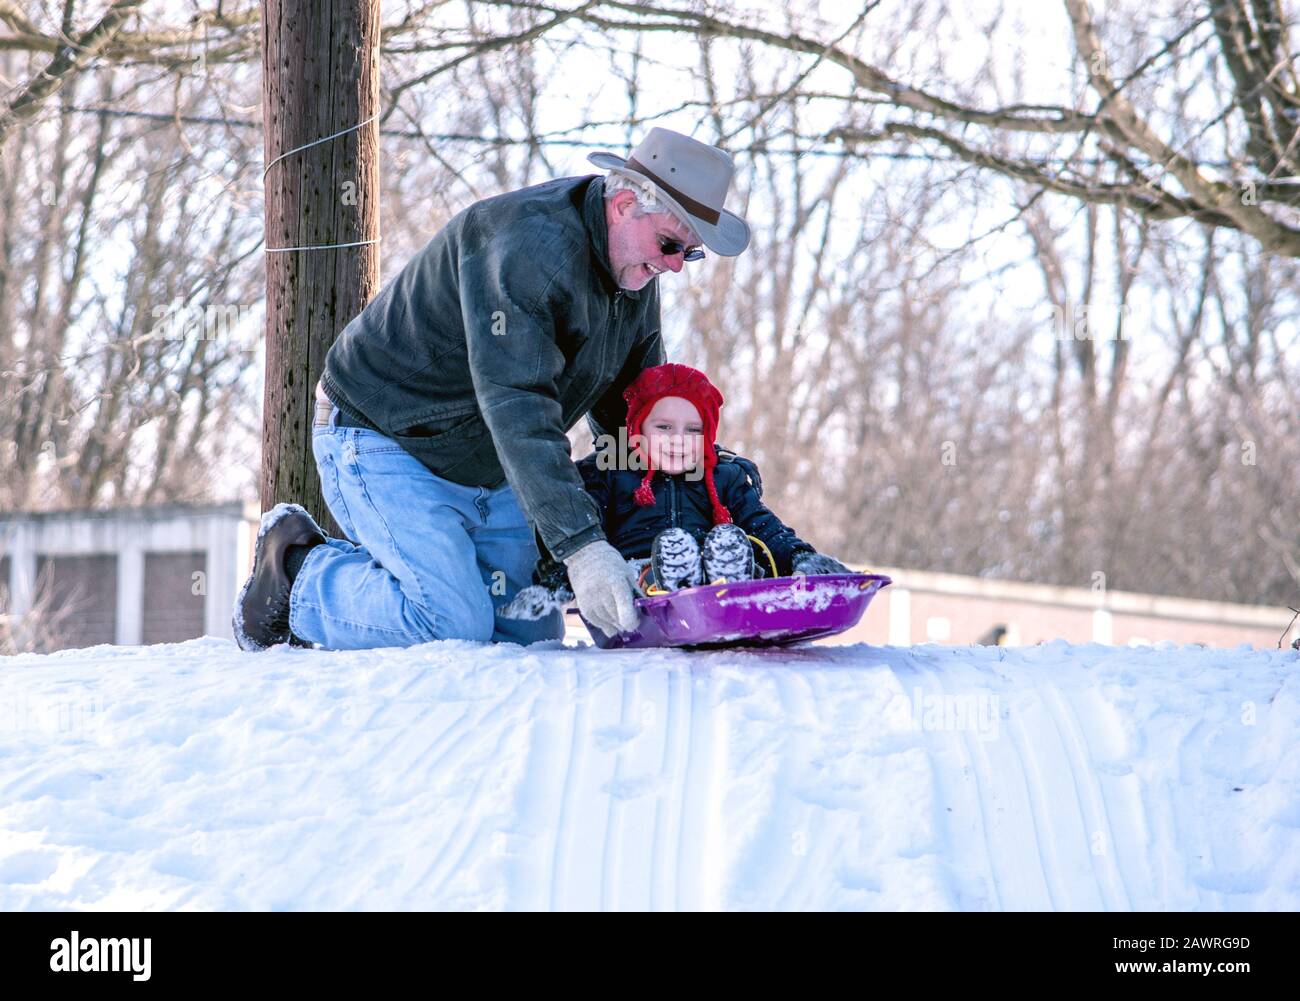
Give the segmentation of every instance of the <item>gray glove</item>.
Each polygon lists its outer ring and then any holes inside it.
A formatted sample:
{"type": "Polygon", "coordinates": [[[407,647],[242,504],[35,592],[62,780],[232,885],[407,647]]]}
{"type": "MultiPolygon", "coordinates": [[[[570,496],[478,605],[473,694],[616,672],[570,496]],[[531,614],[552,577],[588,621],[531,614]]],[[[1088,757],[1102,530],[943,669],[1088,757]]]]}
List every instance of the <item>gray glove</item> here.
{"type": "Polygon", "coordinates": [[[639,622],[639,615],[633,604],[635,594],[629,568],[623,557],[605,540],[590,543],[569,556],[564,562],[579,609],[588,622],[610,636],[634,630],[639,622]]]}
{"type": "Polygon", "coordinates": [[[792,567],[794,575],[805,575],[812,576],[849,573],[854,572],[838,561],[824,554],[812,552],[802,552],[794,558],[792,567]]]}

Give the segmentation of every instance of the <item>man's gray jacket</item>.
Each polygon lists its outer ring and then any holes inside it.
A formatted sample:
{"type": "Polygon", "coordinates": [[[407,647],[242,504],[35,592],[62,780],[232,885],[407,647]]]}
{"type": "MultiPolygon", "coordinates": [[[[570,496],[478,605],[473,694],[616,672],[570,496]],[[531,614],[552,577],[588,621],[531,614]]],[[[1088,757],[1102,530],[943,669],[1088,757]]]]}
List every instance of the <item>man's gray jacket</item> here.
{"type": "Polygon", "coordinates": [[[657,278],[638,292],[619,289],[609,263],[602,176],[560,179],[479,201],[455,216],[344,329],[328,353],[321,385],[348,422],[377,430],[393,439],[435,474],[461,484],[495,487],[509,481],[530,524],[550,554],[561,560],[602,536],[599,513],[571,459],[566,431],[589,412],[595,433],[616,433],[627,417],[622,392],[643,368],[664,363],[657,278]]]}

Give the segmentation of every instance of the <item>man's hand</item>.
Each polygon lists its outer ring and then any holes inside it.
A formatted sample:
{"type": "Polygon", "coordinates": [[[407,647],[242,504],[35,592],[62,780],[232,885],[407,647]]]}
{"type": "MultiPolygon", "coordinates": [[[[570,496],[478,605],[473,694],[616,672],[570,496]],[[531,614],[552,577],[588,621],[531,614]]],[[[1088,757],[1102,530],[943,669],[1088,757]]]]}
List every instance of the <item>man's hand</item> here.
{"type": "Polygon", "coordinates": [[[639,616],[633,604],[635,595],[627,564],[621,555],[606,541],[601,540],[584,546],[564,560],[579,610],[590,623],[609,636],[634,630],[638,624],[639,616]]]}
{"type": "Polygon", "coordinates": [[[854,572],[838,561],[824,554],[812,552],[802,552],[795,557],[792,568],[795,575],[803,575],[812,576],[847,573],[854,572]]]}

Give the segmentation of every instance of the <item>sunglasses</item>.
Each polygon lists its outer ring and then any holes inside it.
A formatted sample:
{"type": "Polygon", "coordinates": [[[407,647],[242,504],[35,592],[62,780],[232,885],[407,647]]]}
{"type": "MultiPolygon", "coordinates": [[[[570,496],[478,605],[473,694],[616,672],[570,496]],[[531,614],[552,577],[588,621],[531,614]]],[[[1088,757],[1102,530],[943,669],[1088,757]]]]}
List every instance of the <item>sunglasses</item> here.
{"type": "Polygon", "coordinates": [[[698,261],[704,259],[705,255],[702,247],[687,247],[681,242],[660,236],[658,240],[661,251],[665,256],[671,256],[682,252],[684,261],[698,261]]]}

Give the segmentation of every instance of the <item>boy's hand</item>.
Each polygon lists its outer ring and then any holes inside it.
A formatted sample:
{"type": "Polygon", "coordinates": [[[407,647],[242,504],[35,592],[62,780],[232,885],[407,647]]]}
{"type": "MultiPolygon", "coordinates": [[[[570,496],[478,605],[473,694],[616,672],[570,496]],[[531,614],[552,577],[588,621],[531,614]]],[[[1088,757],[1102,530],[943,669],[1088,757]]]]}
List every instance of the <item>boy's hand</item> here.
{"type": "Polygon", "coordinates": [[[602,540],[583,546],[564,561],[579,609],[586,619],[604,633],[611,636],[634,630],[639,622],[639,615],[634,605],[635,594],[626,560],[606,541],[602,540]]]}
{"type": "Polygon", "coordinates": [[[804,552],[796,556],[793,562],[793,574],[798,575],[816,576],[823,575],[850,573],[854,572],[838,561],[824,554],[812,552],[804,552]]]}

